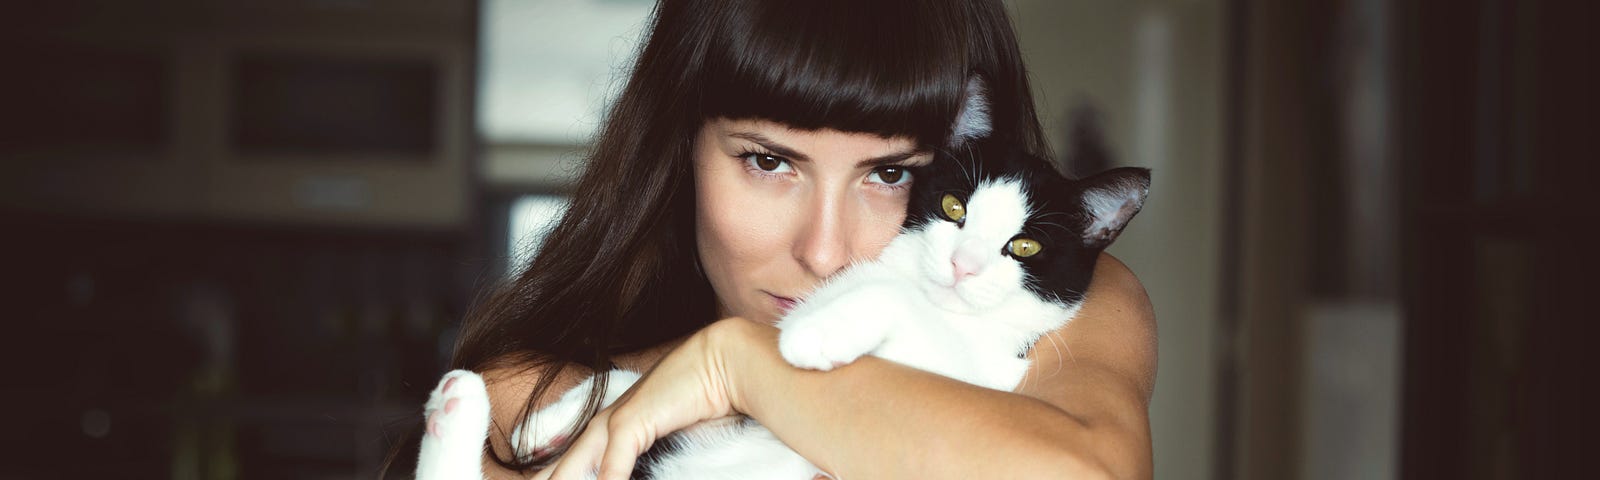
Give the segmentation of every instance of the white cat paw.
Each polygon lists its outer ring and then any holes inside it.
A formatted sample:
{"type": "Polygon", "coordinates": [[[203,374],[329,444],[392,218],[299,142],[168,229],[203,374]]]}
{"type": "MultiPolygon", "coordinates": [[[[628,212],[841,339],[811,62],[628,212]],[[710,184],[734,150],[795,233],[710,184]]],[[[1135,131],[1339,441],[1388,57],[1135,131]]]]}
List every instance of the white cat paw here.
{"type": "Polygon", "coordinates": [[[425,406],[426,431],[422,442],[417,475],[418,479],[447,478],[462,478],[475,474],[481,477],[481,460],[484,441],[487,437],[490,420],[490,407],[485,384],[479,375],[466,370],[455,370],[446,374],[431,394],[425,406]]]}
{"type": "MultiPolygon", "coordinates": [[[[479,375],[465,370],[455,370],[446,374],[432,393],[424,408],[427,421],[427,435],[444,439],[450,444],[452,439],[472,437],[480,440],[487,437],[490,413],[488,397],[485,384],[479,375]]],[[[482,448],[475,441],[471,448],[482,448]]]]}
{"type": "Polygon", "coordinates": [[[876,346],[878,342],[862,339],[857,333],[840,328],[829,328],[828,323],[809,321],[787,323],[779,335],[779,350],[784,359],[796,367],[822,371],[828,371],[853,362],[876,346]]]}

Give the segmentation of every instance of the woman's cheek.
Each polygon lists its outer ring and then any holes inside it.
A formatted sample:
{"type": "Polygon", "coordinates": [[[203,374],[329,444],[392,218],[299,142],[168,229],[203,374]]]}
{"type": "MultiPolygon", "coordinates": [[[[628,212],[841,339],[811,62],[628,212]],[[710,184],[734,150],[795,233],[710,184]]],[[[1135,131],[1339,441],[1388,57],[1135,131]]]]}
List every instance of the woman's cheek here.
{"type": "Polygon", "coordinates": [[[750,250],[770,253],[770,249],[778,243],[794,210],[791,195],[785,194],[786,186],[763,179],[748,178],[748,173],[743,171],[723,172],[716,185],[708,185],[714,189],[702,205],[708,206],[712,216],[711,221],[717,224],[717,234],[723,238],[722,244],[736,251],[750,250]]]}
{"type": "Polygon", "coordinates": [[[698,212],[697,241],[700,249],[702,266],[717,293],[724,309],[723,315],[755,315],[758,299],[750,298],[761,283],[759,278],[768,265],[783,252],[786,215],[783,196],[773,194],[769,185],[749,181],[744,171],[731,171],[714,168],[703,168],[698,171],[698,212]]]}
{"type": "Polygon", "coordinates": [[[866,218],[867,223],[860,231],[869,232],[863,240],[869,242],[869,252],[874,256],[885,246],[897,236],[904,222],[907,209],[908,193],[900,192],[892,194],[884,194],[880,192],[868,200],[868,211],[872,213],[866,218]]]}

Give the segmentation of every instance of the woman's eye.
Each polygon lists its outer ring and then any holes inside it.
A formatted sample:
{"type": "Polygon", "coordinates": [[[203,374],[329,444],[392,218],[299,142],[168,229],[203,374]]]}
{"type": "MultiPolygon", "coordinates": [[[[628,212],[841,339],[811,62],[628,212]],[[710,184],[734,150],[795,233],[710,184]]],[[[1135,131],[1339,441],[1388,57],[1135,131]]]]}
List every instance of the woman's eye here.
{"type": "Polygon", "coordinates": [[[875,183],[879,183],[892,186],[898,186],[910,182],[912,175],[904,167],[888,166],[874,168],[868,179],[875,183]]]}
{"type": "Polygon", "coordinates": [[[764,172],[775,173],[781,173],[789,171],[788,161],[780,157],[765,154],[755,153],[744,154],[744,159],[754,168],[758,169],[764,172]]]}

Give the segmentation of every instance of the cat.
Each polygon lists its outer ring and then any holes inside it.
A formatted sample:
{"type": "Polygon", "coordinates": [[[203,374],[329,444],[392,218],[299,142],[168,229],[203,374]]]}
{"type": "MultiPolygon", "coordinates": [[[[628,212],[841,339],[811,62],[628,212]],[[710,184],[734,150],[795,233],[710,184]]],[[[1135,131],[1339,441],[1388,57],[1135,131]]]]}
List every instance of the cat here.
{"type": "MultiPolygon", "coordinates": [[[[1062,326],[1079,310],[1100,252],[1113,241],[1142,206],[1150,183],[1148,169],[1119,167],[1078,181],[1064,178],[1045,161],[990,135],[982,81],[975,77],[968,85],[968,97],[954,126],[951,144],[926,166],[908,168],[914,178],[906,224],[874,261],[853,265],[827,281],[779,320],[779,351],[788,363],[804,369],[831,370],[869,354],[983,387],[1011,391],[1021,382],[1029,366],[1026,353],[1041,336],[1062,326]]],[[[823,473],[751,418],[733,421],[699,425],[670,435],[641,460],[634,476],[655,479],[747,479],[808,480],[823,473]]],[[[481,477],[482,446],[488,427],[488,405],[481,378],[468,371],[452,371],[446,375],[427,403],[428,433],[424,437],[417,479],[481,477]]],[[[512,435],[518,455],[530,455],[558,442],[581,415],[595,377],[591,377],[519,426],[512,435]]],[[[636,372],[613,370],[606,378],[601,406],[610,404],[640,378],[636,372]]]]}

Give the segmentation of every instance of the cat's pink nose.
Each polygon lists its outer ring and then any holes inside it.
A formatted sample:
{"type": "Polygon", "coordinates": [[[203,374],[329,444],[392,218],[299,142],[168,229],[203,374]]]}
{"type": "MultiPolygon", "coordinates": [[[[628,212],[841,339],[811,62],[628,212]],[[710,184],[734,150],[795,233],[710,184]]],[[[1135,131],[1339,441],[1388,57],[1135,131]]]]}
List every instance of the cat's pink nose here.
{"type": "Polygon", "coordinates": [[[954,261],[950,261],[950,267],[954,267],[955,271],[955,283],[962,283],[962,280],[966,280],[966,277],[973,277],[973,275],[978,275],[978,270],[974,269],[970,266],[965,266],[962,262],[954,261]]]}
{"type": "Polygon", "coordinates": [[[954,275],[953,282],[958,284],[966,278],[975,276],[982,266],[979,263],[958,253],[951,261],[954,275]]]}

